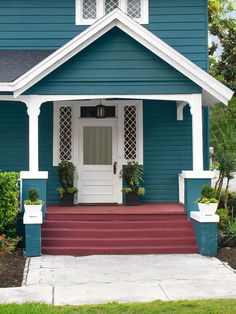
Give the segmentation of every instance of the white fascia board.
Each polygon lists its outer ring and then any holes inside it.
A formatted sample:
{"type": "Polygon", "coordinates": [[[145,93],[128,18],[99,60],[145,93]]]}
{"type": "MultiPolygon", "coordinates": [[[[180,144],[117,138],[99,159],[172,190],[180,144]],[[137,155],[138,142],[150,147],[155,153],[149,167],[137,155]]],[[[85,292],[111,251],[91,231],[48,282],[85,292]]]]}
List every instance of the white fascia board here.
{"type": "Polygon", "coordinates": [[[13,82],[15,98],[54,70],[86,47],[115,26],[118,27],[136,40],[159,57],[168,63],[198,85],[215,98],[215,102],[220,101],[226,105],[233,95],[233,91],[222,84],[196,65],[167,44],[124,13],[120,10],[116,9],[93,24],[80,34],[70,41],[23,75],[13,82]]]}
{"type": "Polygon", "coordinates": [[[14,91],[13,84],[13,83],[0,82],[0,92],[12,92],[14,91]]]}

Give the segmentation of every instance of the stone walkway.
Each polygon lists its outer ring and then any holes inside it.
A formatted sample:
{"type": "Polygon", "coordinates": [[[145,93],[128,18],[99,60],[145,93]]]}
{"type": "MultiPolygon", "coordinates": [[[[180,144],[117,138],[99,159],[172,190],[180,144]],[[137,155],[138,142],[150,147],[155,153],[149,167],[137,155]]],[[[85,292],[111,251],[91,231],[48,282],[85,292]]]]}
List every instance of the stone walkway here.
{"type": "Polygon", "coordinates": [[[188,255],[171,255],[136,255],[75,257],[69,256],[42,256],[28,259],[28,265],[25,270],[25,276],[22,288],[14,288],[0,289],[0,303],[15,302],[19,303],[29,301],[44,302],[57,305],[73,304],[74,305],[104,303],[115,301],[120,302],[128,302],[160,300],[198,299],[207,298],[236,298],[236,273],[232,269],[215,258],[208,258],[196,254],[188,255]]]}

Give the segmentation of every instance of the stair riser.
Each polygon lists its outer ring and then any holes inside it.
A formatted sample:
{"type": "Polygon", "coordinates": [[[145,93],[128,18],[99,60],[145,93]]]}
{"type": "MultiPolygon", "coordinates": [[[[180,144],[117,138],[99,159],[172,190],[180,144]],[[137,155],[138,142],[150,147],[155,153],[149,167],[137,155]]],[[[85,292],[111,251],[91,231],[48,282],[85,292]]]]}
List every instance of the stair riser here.
{"type": "Polygon", "coordinates": [[[106,214],[91,215],[81,214],[69,214],[71,215],[63,214],[47,214],[47,221],[52,220],[60,220],[65,221],[69,219],[69,220],[74,221],[164,221],[171,221],[175,220],[184,221],[186,220],[186,216],[184,215],[175,214],[171,215],[159,215],[151,214],[145,215],[135,214],[137,215],[131,214],[125,214],[127,215],[119,214],[110,214],[112,215],[106,214]]]}
{"type": "Polygon", "coordinates": [[[133,237],[137,238],[146,237],[146,238],[151,237],[167,237],[165,238],[173,237],[171,238],[178,237],[193,237],[194,235],[193,230],[189,229],[185,229],[167,230],[163,229],[157,230],[129,230],[95,230],[97,231],[92,230],[86,231],[88,230],[69,230],[71,229],[63,230],[43,229],[42,232],[42,237],[52,237],[54,238],[61,237],[69,239],[76,238],[111,238],[109,239],[116,238],[126,238],[133,237]]]}
{"type": "Polygon", "coordinates": [[[71,247],[79,248],[83,247],[85,248],[90,246],[95,247],[112,247],[117,246],[126,247],[139,246],[137,247],[148,246],[161,246],[165,245],[169,246],[174,245],[195,245],[195,239],[191,237],[192,238],[185,238],[169,239],[165,238],[153,239],[154,238],[146,239],[139,238],[137,239],[122,239],[124,238],[116,239],[60,239],[42,238],[42,246],[71,247]]]}
{"type": "Polygon", "coordinates": [[[167,248],[164,247],[148,248],[103,248],[99,249],[99,248],[86,249],[56,248],[42,248],[42,253],[44,254],[59,255],[66,255],[81,256],[101,254],[107,254],[105,255],[112,254],[188,254],[199,253],[197,248],[195,247],[184,247],[184,246],[180,248],[171,247],[167,248]]]}
{"type": "Polygon", "coordinates": [[[104,230],[117,228],[122,229],[127,229],[154,228],[156,229],[161,228],[171,228],[169,229],[176,228],[191,228],[192,230],[192,225],[191,221],[177,221],[179,220],[171,221],[54,221],[46,220],[43,225],[43,228],[59,228],[78,229],[82,230],[83,229],[99,229],[104,230]]]}

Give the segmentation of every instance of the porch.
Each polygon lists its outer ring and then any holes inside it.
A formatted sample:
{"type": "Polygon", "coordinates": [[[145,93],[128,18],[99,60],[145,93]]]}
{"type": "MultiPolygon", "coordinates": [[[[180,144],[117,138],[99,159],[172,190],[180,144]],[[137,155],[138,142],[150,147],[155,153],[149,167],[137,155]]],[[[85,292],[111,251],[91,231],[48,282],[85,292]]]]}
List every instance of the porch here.
{"type": "Polygon", "coordinates": [[[111,206],[107,205],[94,206],[92,205],[68,207],[50,206],[47,207],[47,215],[42,227],[42,253],[46,254],[63,255],[119,254],[132,254],[179,253],[198,253],[192,222],[188,221],[183,205],[176,203],[161,203],[157,204],[146,204],[130,207],[122,205],[111,206]]]}

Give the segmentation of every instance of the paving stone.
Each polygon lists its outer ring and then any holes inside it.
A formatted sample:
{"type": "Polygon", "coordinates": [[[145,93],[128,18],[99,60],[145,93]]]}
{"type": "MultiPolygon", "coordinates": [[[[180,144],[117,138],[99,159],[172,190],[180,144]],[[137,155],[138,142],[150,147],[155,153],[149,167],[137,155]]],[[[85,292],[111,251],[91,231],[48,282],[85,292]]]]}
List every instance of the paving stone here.
{"type": "Polygon", "coordinates": [[[145,283],[129,283],[119,282],[121,283],[99,284],[87,284],[78,286],[68,287],[55,287],[54,298],[55,305],[65,305],[69,304],[74,305],[91,304],[95,304],[113,302],[147,302],[153,300],[167,300],[166,296],[160,287],[158,283],[149,283],[148,285],[145,283]]]}
{"type": "MultiPolygon", "coordinates": [[[[100,303],[116,301],[120,302],[147,301],[159,299],[166,300],[168,296],[170,300],[185,299],[213,298],[218,297],[236,297],[236,272],[231,269],[215,258],[204,257],[197,254],[179,255],[171,254],[169,255],[114,255],[77,257],[71,256],[49,256],[47,255],[30,259],[29,268],[26,280],[26,285],[31,289],[36,289],[35,295],[31,292],[34,290],[20,290],[25,288],[15,288],[16,298],[19,296],[19,300],[33,301],[41,296],[36,291],[40,286],[40,291],[49,286],[55,288],[55,299],[57,304],[75,304],[100,303]]],[[[1,296],[0,303],[11,298],[11,289],[1,289],[1,296]]],[[[48,298],[46,302],[52,302],[52,295],[49,294],[48,298]]]]}
{"type": "Polygon", "coordinates": [[[42,286],[36,285],[38,286],[32,286],[15,288],[11,288],[1,289],[0,298],[0,303],[17,303],[36,302],[42,302],[50,304],[52,304],[52,297],[53,289],[50,285],[42,286]]]}
{"type": "Polygon", "coordinates": [[[170,300],[176,300],[199,299],[222,298],[236,298],[236,281],[235,279],[227,281],[223,280],[223,279],[219,281],[215,280],[210,281],[208,280],[176,280],[170,279],[172,280],[165,280],[160,282],[160,285],[170,300]]]}

